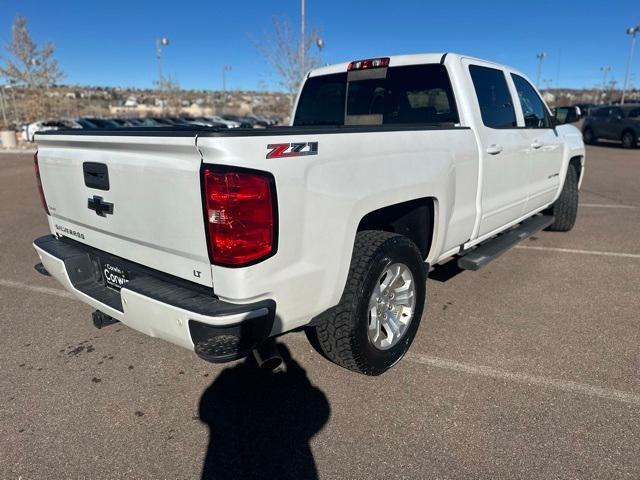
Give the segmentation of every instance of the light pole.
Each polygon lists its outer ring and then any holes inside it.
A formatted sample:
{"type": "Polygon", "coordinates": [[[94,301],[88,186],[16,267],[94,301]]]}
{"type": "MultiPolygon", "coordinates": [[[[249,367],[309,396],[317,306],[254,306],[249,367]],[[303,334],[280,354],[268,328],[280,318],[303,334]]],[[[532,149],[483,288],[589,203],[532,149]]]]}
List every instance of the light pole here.
{"type": "Polygon", "coordinates": [[[607,76],[609,71],[611,71],[611,67],[609,66],[602,66],[604,67],[600,67],[600,69],[603,73],[602,92],[602,98],[603,102],[606,95],[606,91],[605,93],[606,87],[606,82],[607,76]]]}
{"type": "Polygon", "coordinates": [[[540,87],[540,81],[541,73],[542,63],[545,57],[547,56],[545,52],[541,52],[535,55],[538,60],[538,65],[537,78],[536,85],[539,89],[540,87]]]}
{"type": "MultiPolygon", "coordinates": [[[[305,6],[306,2],[305,0],[301,0],[301,14],[300,37],[300,50],[299,54],[300,56],[301,78],[303,77],[306,72],[306,44],[305,29],[306,21],[305,6]]],[[[322,38],[316,35],[315,42],[317,48],[321,51],[325,44],[322,38]]]]}
{"type": "Polygon", "coordinates": [[[625,78],[622,93],[621,100],[621,104],[624,104],[625,100],[626,91],[628,84],[628,82],[634,49],[635,43],[636,34],[640,31],[640,25],[628,28],[626,33],[631,36],[631,42],[627,64],[625,78]]]}
{"type": "Polygon", "coordinates": [[[164,82],[162,70],[161,55],[162,57],[162,46],[169,46],[169,39],[166,37],[162,37],[156,40],[156,53],[158,72],[158,84],[161,91],[164,87],[164,82]]]}
{"type": "Polygon", "coordinates": [[[223,89],[223,93],[227,92],[226,91],[226,72],[232,71],[231,70],[231,66],[227,65],[224,65],[222,71],[222,75],[223,89]]]}
{"type": "Polygon", "coordinates": [[[610,80],[609,83],[610,88],[609,89],[609,101],[611,102],[613,98],[615,90],[615,87],[618,82],[615,80],[610,80]]]}
{"type": "Polygon", "coordinates": [[[301,69],[301,78],[305,73],[305,33],[305,0],[301,0],[301,28],[300,47],[301,69]]]}

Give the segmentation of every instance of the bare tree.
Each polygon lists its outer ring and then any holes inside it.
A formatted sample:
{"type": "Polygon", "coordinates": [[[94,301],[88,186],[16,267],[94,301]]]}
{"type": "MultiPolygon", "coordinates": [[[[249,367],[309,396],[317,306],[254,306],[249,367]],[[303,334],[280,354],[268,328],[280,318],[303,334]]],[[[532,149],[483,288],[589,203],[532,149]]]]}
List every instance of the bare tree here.
{"type": "Polygon", "coordinates": [[[306,72],[321,65],[320,57],[313,48],[319,38],[319,33],[317,29],[313,29],[305,36],[304,45],[300,45],[301,39],[293,36],[291,23],[288,18],[281,18],[273,17],[273,30],[271,34],[265,32],[261,40],[254,42],[257,48],[279,76],[280,83],[291,96],[296,93],[306,72]]]}
{"type": "Polygon", "coordinates": [[[5,48],[9,55],[1,55],[2,64],[0,68],[0,77],[6,77],[12,83],[23,85],[30,88],[37,87],[48,87],[53,85],[63,78],[63,74],[59,67],[58,62],[54,57],[55,47],[51,42],[47,42],[40,49],[32,39],[29,33],[25,17],[18,15],[13,22],[11,40],[5,48]]]}
{"type": "Polygon", "coordinates": [[[162,102],[162,109],[164,113],[168,112],[174,114],[179,113],[181,105],[181,89],[177,80],[169,74],[169,76],[165,76],[160,80],[153,81],[154,84],[159,90],[157,98],[162,102]]]}

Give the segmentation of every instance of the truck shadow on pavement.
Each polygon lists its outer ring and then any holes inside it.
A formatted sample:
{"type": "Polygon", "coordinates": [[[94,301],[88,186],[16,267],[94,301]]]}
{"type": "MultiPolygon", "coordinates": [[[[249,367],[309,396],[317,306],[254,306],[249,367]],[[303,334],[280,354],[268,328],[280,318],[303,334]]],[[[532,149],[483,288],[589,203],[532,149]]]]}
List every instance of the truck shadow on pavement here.
{"type": "Polygon", "coordinates": [[[292,357],[286,346],[280,344],[279,348],[284,361],[285,371],[273,373],[259,369],[252,354],[242,362],[224,370],[200,397],[199,418],[210,427],[209,443],[202,472],[202,479],[317,479],[318,475],[310,444],[311,438],[323,428],[330,416],[330,405],[324,393],[310,382],[305,371],[292,357]]]}
{"type": "Polygon", "coordinates": [[[457,257],[443,264],[438,264],[434,265],[428,275],[428,278],[440,282],[446,282],[456,276],[466,271],[459,267],[458,268],[457,257]]]}

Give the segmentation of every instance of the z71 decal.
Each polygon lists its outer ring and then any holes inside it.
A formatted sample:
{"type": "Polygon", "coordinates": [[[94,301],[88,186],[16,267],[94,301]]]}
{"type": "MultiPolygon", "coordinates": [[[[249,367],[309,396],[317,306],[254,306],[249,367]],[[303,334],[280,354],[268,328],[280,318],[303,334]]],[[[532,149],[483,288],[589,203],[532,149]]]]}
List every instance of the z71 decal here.
{"type": "Polygon", "coordinates": [[[267,159],[276,158],[294,157],[299,156],[314,155],[318,155],[318,142],[301,142],[297,143],[267,144],[269,151],[266,156],[267,159]]]}

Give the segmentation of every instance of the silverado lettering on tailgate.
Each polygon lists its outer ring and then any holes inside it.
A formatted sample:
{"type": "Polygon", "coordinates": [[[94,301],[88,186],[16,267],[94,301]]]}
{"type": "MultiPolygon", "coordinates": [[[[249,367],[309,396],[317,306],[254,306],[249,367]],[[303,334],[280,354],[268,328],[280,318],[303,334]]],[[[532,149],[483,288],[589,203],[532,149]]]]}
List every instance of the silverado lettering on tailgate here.
{"type": "Polygon", "coordinates": [[[269,144],[266,147],[270,150],[266,156],[267,159],[276,158],[280,158],[313,155],[318,155],[318,142],[295,142],[293,143],[269,144]]]}

